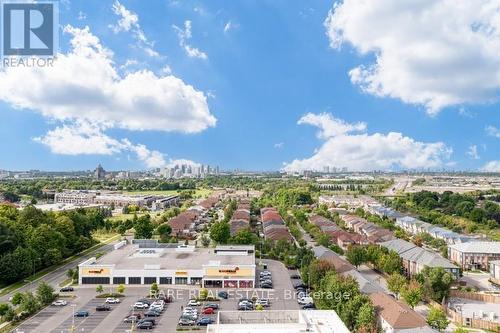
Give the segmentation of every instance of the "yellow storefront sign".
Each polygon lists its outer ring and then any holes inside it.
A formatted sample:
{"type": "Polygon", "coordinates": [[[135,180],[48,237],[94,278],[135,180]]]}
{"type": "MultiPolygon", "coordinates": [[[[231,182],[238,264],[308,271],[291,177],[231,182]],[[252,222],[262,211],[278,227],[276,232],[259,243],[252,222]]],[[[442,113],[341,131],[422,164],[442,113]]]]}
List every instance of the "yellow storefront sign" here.
{"type": "Polygon", "coordinates": [[[93,267],[91,268],[83,268],[82,271],[82,275],[85,276],[109,276],[110,274],[110,269],[105,267],[93,267]]]}
{"type": "Polygon", "coordinates": [[[177,271],[176,270],[175,275],[187,275],[189,274],[185,271],[177,271]]]}
{"type": "Polygon", "coordinates": [[[255,272],[254,270],[250,268],[229,267],[225,267],[223,268],[207,268],[206,271],[206,275],[209,276],[218,276],[222,277],[227,276],[233,276],[235,277],[240,276],[245,277],[254,276],[255,272]]]}

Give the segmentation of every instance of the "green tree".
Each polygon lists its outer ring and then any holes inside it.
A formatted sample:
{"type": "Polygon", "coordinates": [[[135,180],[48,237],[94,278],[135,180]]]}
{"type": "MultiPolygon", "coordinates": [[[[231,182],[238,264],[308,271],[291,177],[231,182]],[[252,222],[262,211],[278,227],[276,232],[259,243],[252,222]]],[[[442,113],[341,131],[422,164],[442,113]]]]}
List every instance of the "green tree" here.
{"type": "Polygon", "coordinates": [[[387,279],[387,286],[390,291],[394,293],[395,293],[398,298],[401,293],[401,292],[405,287],[407,285],[407,281],[405,277],[398,273],[392,273],[387,279]]]}
{"type": "Polygon", "coordinates": [[[442,331],[446,329],[449,323],[449,322],[444,311],[440,307],[434,306],[435,307],[431,307],[427,316],[427,323],[433,328],[437,329],[438,331],[442,331]]]}
{"type": "Polygon", "coordinates": [[[244,245],[249,244],[254,244],[258,243],[259,239],[257,235],[250,230],[250,228],[245,228],[243,229],[238,231],[234,236],[230,238],[230,243],[233,244],[240,244],[244,245]]]}
{"type": "Polygon", "coordinates": [[[425,267],[420,274],[417,275],[417,279],[423,287],[425,297],[433,300],[437,302],[441,302],[443,298],[447,296],[449,292],[450,287],[453,282],[453,278],[451,274],[443,269],[442,267],[425,267]]]}
{"type": "Polygon", "coordinates": [[[38,285],[36,293],[38,301],[43,305],[49,304],[55,300],[56,296],[54,293],[54,288],[45,282],[42,282],[38,285]]]}
{"type": "Polygon", "coordinates": [[[153,234],[154,228],[154,227],[151,222],[149,214],[138,218],[137,219],[133,226],[135,231],[135,238],[138,239],[151,239],[153,234]]]}
{"type": "Polygon", "coordinates": [[[203,247],[207,247],[209,246],[211,241],[209,237],[205,234],[203,234],[201,238],[201,242],[203,246],[203,247]]]}
{"type": "Polygon", "coordinates": [[[10,305],[6,303],[1,303],[0,306],[0,317],[2,317],[6,314],[10,307],[10,305]]]}
{"type": "Polygon", "coordinates": [[[350,246],[347,251],[346,253],[346,257],[348,261],[352,264],[357,267],[365,262],[366,262],[367,253],[365,248],[362,246],[350,246]]]}
{"type": "Polygon", "coordinates": [[[125,286],[122,284],[120,284],[117,288],[117,292],[121,294],[123,294],[125,291],[125,286]]]}
{"type": "Polygon", "coordinates": [[[24,294],[20,292],[16,292],[12,297],[11,302],[14,305],[19,305],[23,302],[24,294]]]}
{"type": "Polygon", "coordinates": [[[160,224],[157,228],[156,231],[160,236],[160,238],[161,242],[165,243],[169,241],[172,230],[171,226],[167,223],[162,223],[164,224],[160,224]]]}
{"type": "Polygon", "coordinates": [[[422,290],[421,286],[416,280],[412,280],[402,291],[401,294],[404,300],[412,309],[421,301],[422,295],[422,290]]]}
{"type": "Polygon", "coordinates": [[[96,292],[99,294],[102,294],[104,290],[102,285],[98,285],[96,288],[96,292]]]}
{"type": "Polygon", "coordinates": [[[158,284],[156,282],[152,284],[150,288],[150,292],[153,296],[154,295],[158,294],[159,290],[158,284]]]}
{"type": "Polygon", "coordinates": [[[212,224],[212,225],[210,229],[210,238],[216,242],[218,243],[225,244],[227,243],[230,237],[230,228],[229,223],[225,222],[219,222],[212,224]]]}
{"type": "Polygon", "coordinates": [[[357,332],[377,332],[376,327],[376,320],[377,322],[375,308],[371,302],[365,302],[359,309],[356,321],[356,326],[357,332]]]}
{"type": "Polygon", "coordinates": [[[311,262],[308,267],[307,274],[307,280],[308,284],[314,288],[318,286],[325,275],[330,271],[334,270],[334,265],[330,261],[324,260],[318,260],[316,259],[311,262]]]}
{"type": "Polygon", "coordinates": [[[25,294],[24,292],[23,300],[20,305],[20,310],[28,312],[26,313],[32,314],[39,310],[40,306],[35,296],[30,292],[26,292],[25,294]]]}
{"type": "Polygon", "coordinates": [[[205,288],[201,288],[199,293],[199,297],[204,300],[208,297],[208,290],[205,288]]]}

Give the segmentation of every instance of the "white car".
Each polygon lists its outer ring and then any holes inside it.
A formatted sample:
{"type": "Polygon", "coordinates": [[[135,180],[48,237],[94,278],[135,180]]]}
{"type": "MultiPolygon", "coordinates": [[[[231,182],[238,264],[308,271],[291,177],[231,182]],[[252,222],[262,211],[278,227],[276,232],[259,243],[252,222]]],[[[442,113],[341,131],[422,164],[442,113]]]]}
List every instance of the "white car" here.
{"type": "Polygon", "coordinates": [[[147,303],[137,302],[132,306],[136,309],[146,309],[150,306],[147,303]]]}
{"type": "Polygon", "coordinates": [[[270,303],[268,299],[260,299],[256,301],[256,305],[260,304],[261,305],[264,307],[269,307],[270,303]]]}
{"type": "Polygon", "coordinates": [[[57,306],[65,306],[67,305],[67,301],[63,300],[56,300],[58,301],[54,301],[52,304],[52,305],[57,306]]]}
{"type": "Polygon", "coordinates": [[[117,298],[113,298],[109,297],[111,298],[106,298],[105,303],[111,304],[115,304],[120,303],[120,300],[117,298]]]}
{"type": "Polygon", "coordinates": [[[314,303],[314,301],[312,297],[308,296],[300,298],[297,300],[300,305],[304,305],[312,303],[314,303]]]}
{"type": "Polygon", "coordinates": [[[190,299],[187,305],[190,306],[200,306],[201,304],[200,302],[192,299],[191,301],[190,299]]]}
{"type": "Polygon", "coordinates": [[[153,310],[161,312],[164,310],[164,306],[159,304],[153,304],[148,308],[151,310],[153,310]]]}

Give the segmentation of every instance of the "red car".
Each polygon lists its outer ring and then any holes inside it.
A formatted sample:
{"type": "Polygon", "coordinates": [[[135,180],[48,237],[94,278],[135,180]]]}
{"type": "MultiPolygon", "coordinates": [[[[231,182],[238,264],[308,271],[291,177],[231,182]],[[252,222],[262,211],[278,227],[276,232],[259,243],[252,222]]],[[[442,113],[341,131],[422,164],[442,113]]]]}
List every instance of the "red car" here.
{"type": "Polygon", "coordinates": [[[215,310],[212,308],[205,308],[202,313],[203,314],[215,314],[215,310]]]}

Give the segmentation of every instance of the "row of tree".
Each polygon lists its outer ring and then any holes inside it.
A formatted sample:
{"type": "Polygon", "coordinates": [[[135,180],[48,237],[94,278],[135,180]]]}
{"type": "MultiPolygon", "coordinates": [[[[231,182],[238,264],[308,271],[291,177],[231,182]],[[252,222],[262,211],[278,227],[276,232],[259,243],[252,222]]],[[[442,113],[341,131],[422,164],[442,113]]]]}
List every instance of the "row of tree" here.
{"type": "Polygon", "coordinates": [[[102,209],[82,209],[73,211],[56,213],[41,211],[32,206],[19,210],[14,207],[0,204],[0,284],[8,284],[23,279],[41,269],[60,263],[63,259],[87,249],[95,243],[92,237],[92,232],[103,227],[105,218],[109,215],[109,211],[102,209]]]}

